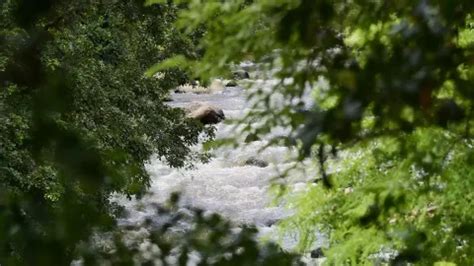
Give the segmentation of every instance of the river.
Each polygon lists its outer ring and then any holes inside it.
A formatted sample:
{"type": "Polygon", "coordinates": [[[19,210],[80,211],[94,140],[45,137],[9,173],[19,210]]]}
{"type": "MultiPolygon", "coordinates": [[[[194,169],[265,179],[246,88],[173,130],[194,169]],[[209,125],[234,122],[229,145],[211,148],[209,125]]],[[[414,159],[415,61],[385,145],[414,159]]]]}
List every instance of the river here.
{"type": "MultiPolygon", "coordinates": [[[[147,219],[154,219],[155,211],[154,206],[165,203],[173,192],[179,192],[181,196],[180,206],[199,208],[208,212],[217,213],[237,224],[251,224],[257,226],[261,237],[273,240],[279,243],[286,249],[294,247],[298,240],[297,234],[278,234],[277,222],[291,215],[295,211],[283,200],[276,200],[276,196],[272,187],[280,173],[295,164],[295,153],[285,146],[273,146],[260,151],[267,143],[269,139],[276,135],[286,134],[286,129],[275,129],[271,134],[258,140],[245,144],[243,140],[246,136],[239,136],[239,131],[235,124],[224,121],[216,125],[216,139],[235,137],[242,143],[238,148],[226,146],[211,150],[212,156],[211,160],[207,163],[196,162],[193,168],[177,169],[172,169],[158,158],[152,158],[147,166],[152,182],[148,194],[139,200],[129,200],[124,197],[117,197],[117,201],[126,208],[128,214],[126,218],[119,220],[122,225],[138,224],[147,219]],[[252,158],[257,158],[269,165],[247,165],[246,161],[252,158]]],[[[252,105],[247,99],[248,90],[238,87],[226,87],[221,90],[205,93],[171,93],[172,100],[169,104],[174,107],[184,108],[194,102],[204,102],[222,109],[227,120],[237,119],[243,117],[252,105]]],[[[305,190],[308,180],[315,177],[306,175],[305,170],[313,166],[309,163],[301,171],[295,170],[283,181],[293,191],[305,190]]],[[[245,81],[253,87],[263,86],[270,90],[275,80],[254,79],[245,81]]],[[[192,148],[198,152],[203,148],[201,144],[192,148]]]]}

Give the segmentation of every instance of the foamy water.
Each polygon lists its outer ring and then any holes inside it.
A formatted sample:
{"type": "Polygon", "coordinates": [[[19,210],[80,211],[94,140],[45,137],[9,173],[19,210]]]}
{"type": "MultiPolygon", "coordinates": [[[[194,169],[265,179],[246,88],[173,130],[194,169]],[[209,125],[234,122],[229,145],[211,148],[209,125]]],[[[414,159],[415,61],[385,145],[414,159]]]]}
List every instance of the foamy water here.
{"type": "MultiPolygon", "coordinates": [[[[286,169],[294,165],[295,153],[286,147],[274,146],[261,150],[268,143],[267,139],[275,135],[284,135],[288,131],[284,129],[277,129],[265,138],[244,145],[243,140],[245,136],[236,136],[239,132],[234,124],[222,123],[216,125],[216,139],[235,137],[243,141],[239,148],[221,147],[210,151],[213,156],[209,163],[196,163],[194,169],[171,169],[158,158],[152,158],[147,168],[152,180],[151,186],[148,194],[140,200],[129,200],[118,195],[115,200],[126,208],[129,215],[118,222],[125,224],[138,224],[148,218],[154,218],[155,212],[154,205],[165,203],[173,192],[179,192],[181,196],[180,204],[183,208],[190,207],[199,208],[209,212],[217,213],[237,224],[253,224],[257,226],[263,237],[270,235],[273,240],[277,240],[275,223],[280,220],[292,215],[293,211],[285,206],[285,202],[276,202],[272,187],[278,177],[286,169]],[[267,162],[269,166],[263,167],[244,164],[251,157],[267,162]]],[[[171,95],[173,99],[170,106],[183,108],[194,102],[204,102],[223,109],[227,119],[242,118],[251,107],[247,99],[245,90],[238,87],[226,87],[223,91],[206,94],[183,93],[171,95]]],[[[283,180],[291,189],[301,190],[306,188],[305,183],[314,176],[309,176],[303,171],[294,170],[291,175],[283,180]]],[[[290,249],[297,241],[296,237],[287,236],[283,241],[283,246],[290,249]]],[[[260,86],[270,87],[274,81],[267,83],[261,80],[251,81],[260,86]]],[[[315,169],[309,164],[301,169],[314,173],[315,169]]],[[[192,148],[198,151],[203,148],[198,145],[192,148]]]]}

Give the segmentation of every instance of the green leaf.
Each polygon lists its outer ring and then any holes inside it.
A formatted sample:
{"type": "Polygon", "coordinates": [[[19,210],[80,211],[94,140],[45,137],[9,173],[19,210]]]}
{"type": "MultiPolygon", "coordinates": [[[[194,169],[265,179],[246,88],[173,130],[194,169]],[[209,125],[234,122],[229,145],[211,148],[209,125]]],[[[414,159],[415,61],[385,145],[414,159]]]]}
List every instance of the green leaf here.
{"type": "Polygon", "coordinates": [[[156,4],[166,4],[167,2],[167,0],[146,0],[145,5],[146,6],[150,6],[156,4]]]}
{"type": "Polygon", "coordinates": [[[188,69],[189,68],[191,64],[189,60],[187,59],[182,55],[178,55],[165,60],[152,66],[145,72],[145,76],[150,77],[157,73],[158,72],[163,70],[167,70],[173,68],[180,68],[184,70],[188,69]]]}

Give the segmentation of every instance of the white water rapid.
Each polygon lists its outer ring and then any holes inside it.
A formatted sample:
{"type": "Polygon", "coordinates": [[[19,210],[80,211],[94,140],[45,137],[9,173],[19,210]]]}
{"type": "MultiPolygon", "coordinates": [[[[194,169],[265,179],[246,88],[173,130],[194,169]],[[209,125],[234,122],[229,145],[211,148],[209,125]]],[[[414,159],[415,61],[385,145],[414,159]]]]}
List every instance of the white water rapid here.
{"type": "MultiPolygon", "coordinates": [[[[139,200],[129,200],[124,197],[119,197],[115,200],[125,207],[128,213],[128,217],[118,222],[125,224],[137,224],[150,217],[155,215],[153,204],[160,204],[165,203],[172,192],[180,192],[181,196],[180,204],[184,207],[194,207],[219,214],[237,224],[252,224],[257,226],[261,237],[269,238],[281,243],[283,247],[289,249],[296,244],[297,237],[288,235],[281,240],[276,233],[276,222],[292,214],[293,210],[283,202],[275,202],[275,194],[271,190],[276,177],[284,170],[294,165],[295,154],[287,148],[281,146],[271,147],[259,152],[260,148],[266,145],[268,138],[280,134],[286,134],[284,129],[278,129],[265,139],[255,141],[245,144],[243,140],[246,136],[238,136],[242,144],[240,148],[223,147],[212,150],[213,156],[209,163],[196,163],[194,169],[174,169],[170,168],[158,158],[153,158],[147,168],[153,180],[148,195],[139,200]],[[252,157],[269,163],[266,167],[250,165],[246,165],[246,161],[252,157]]],[[[204,102],[222,109],[227,119],[243,117],[250,107],[246,95],[246,90],[239,87],[226,87],[222,90],[205,94],[185,93],[175,93],[171,95],[173,100],[170,105],[174,107],[187,107],[193,102],[204,102]]],[[[308,175],[302,171],[295,171],[283,181],[294,191],[305,189],[308,180],[314,177],[315,170],[308,164],[306,170],[314,175],[308,175]]],[[[223,122],[216,125],[216,139],[232,137],[239,133],[234,124],[223,122]]],[[[248,80],[255,85],[271,87],[272,81],[254,80],[248,80]]],[[[198,150],[203,148],[199,145],[193,148],[198,150]]]]}

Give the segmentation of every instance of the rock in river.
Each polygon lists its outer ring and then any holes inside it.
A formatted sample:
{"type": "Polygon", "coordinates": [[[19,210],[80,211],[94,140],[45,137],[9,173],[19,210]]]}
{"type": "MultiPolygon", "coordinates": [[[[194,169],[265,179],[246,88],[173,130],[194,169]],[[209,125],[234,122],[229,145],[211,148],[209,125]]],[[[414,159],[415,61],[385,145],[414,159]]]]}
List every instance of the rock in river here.
{"type": "Polygon", "coordinates": [[[324,257],[324,255],[323,251],[321,247],[320,247],[318,248],[317,248],[311,251],[311,258],[320,258],[324,257]]]}
{"type": "Polygon", "coordinates": [[[202,123],[205,124],[216,124],[220,122],[225,119],[225,116],[223,110],[205,103],[194,103],[189,107],[187,108],[187,112],[188,112],[187,116],[198,120],[202,123]]]}
{"type": "Polygon", "coordinates": [[[228,87],[237,87],[238,85],[236,81],[232,80],[231,80],[227,82],[225,86],[228,87]]]}
{"type": "Polygon", "coordinates": [[[252,133],[248,134],[244,141],[246,143],[254,142],[255,141],[259,141],[261,140],[259,136],[255,133],[252,133]]]}
{"type": "Polygon", "coordinates": [[[235,79],[249,79],[250,77],[249,73],[243,70],[238,70],[233,72],[233,75],[235,79]]]}
{"type": "Polygon", "coordinates": [[[251,157],[245,161],[245,165],[250,165],[259,167],[263,168],[268,166],[268,162],[265,161],[257,158],[255,157],[251,157]]]}

